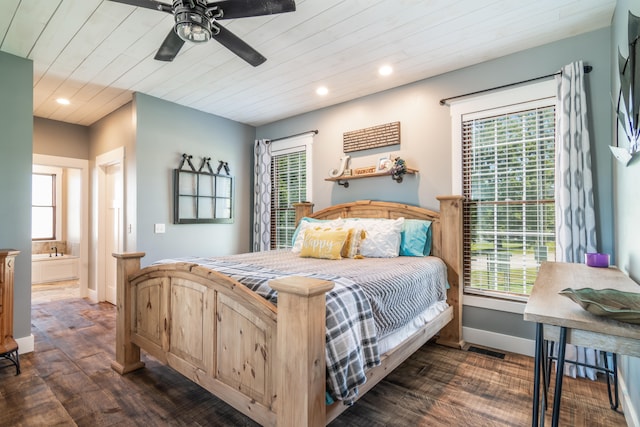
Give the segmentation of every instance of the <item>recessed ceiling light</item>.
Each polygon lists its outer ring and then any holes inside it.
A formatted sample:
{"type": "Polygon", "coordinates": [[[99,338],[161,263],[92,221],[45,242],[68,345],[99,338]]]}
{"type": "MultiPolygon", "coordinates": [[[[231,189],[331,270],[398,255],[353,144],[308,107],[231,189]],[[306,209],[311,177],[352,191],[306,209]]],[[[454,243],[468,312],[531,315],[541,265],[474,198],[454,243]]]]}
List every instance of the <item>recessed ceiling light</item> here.
{"type": "Polygon", "coordinates": [[[393,70],[393,68],[392,67],[388,65],[383,65],[385,66],[381,66],[378,71],[380,75],[385,76],[392,74],[393,70]]]}
{"type": "Polygon", "coordinates": [[[64,98],[60,98],[56,99],[56,101],[58,104],[65,105],[69,105],[70,103],[70,101],[68,99],[64,98]]]}
{"type": "Polygon", "coordinates": [[[321,86],[316,89],[316,93],[321,96],[324,96],[328,94],[328,88],[324,86],[321,86]]]}

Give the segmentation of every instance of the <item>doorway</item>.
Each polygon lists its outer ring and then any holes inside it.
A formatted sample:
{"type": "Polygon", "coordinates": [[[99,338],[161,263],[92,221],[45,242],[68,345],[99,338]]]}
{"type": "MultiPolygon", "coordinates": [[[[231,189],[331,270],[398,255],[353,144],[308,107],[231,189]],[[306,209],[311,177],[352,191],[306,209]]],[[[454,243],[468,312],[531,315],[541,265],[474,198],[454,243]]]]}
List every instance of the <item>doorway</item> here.
{"type": "MultiPolygon", "coordinates": [[[[63,297],[71,295],[82,297],[90,296],[88,279],[89,275],[89,199],[88,160],[45,155],[33,154],[33,170],[56,169],[61,176],[57,187],[62,196],[57,204],[60,204],[60,212],[57,217],[60,223],[56,232],[56,241],[63,241],[63,246],[49,242],[39,242],[45,252],[53,246],[59,247],[61,256],[57,264],[45,271],[53,271],[52,279],[66,279],[67,264],[72,263],[75,267],[70,275],[76,278],[67,282],[63,287],[63,297]]],[[[58,292],[51,287],[37,285],[43,288],[45,293],[58,292]]],[[[48,282],[44,271],[40,271],[42,282],[48,282]]],[[[39,281],[33,275],[34,268],[32,263],[32,281],[39,281]]],[[[46,298],[54,297],[45,294],[46,298]]],[[[32,291],[36,288],[32,284],[32,291]]]]}
{"type": "Polygon", "coordinates": [[[124,228],[123,199],[124,195],[123,186],[123,171],[124,149],[120,148],[96,157],[96,162],[98,174],[98,248],[96,278],[98,301],[106,301],[115,305],[117,301],[116,288],[117,268],[116,259],[111,255],[115,252],[123,252],[123,245],[124,228]]]}

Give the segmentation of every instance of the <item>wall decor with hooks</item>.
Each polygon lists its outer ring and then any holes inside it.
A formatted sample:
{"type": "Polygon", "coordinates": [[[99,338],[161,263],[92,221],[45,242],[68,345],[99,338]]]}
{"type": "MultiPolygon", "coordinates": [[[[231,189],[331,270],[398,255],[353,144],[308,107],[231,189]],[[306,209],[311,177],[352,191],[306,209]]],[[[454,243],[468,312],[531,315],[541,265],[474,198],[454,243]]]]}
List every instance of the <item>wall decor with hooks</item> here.
{"type": "Polygon", "coordinates": [[[174,195],[174,224],[215,223],[233,223],[233,177],[229,174],[230,170],[227,162],[220,160],[220,165],[215,173],[210,164],[211,157],[203,157],[200,167],[197,171],[191,160],[193,156],[183,154],[179,167],[173,171],[174,195]],[[226,174],[219,173],[223,167],[226,174]]]}

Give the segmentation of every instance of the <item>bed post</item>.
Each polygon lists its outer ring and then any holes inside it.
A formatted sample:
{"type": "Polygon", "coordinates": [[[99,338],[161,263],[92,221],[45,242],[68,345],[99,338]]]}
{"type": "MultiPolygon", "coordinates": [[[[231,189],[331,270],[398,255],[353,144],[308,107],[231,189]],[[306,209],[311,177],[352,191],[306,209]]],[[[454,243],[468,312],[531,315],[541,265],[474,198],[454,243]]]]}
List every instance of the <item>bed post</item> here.
{"type": "Polygon", "coordinates": [[[276,409],[277,426],[315,427],[325,426],[326,422],[325,394],[326,382],[326,371],[325,350],[326,298],[325,293],[334,287],[334,282],[304,277],[287,277],[273,280],[268,284],[278,292],[277,323],[277,353],[275,365],[275,374],[277,398],[276,409]]]}
{"type": "Polygon", "coordinates": [[[140,259],[146,254],[143,252],[136,252],[134,253],[112,253],[117,260],[117,283],[116,328],[116,360],[112,362],[111,367],[117,372],[122,375],[137,369],[144,367],[144,363],[140,361],[140,350],[139,346],[131,342],[132,318],[132,303],[128,277],[131,273],[140,269],[140,259]]]}
{"type": "Polygon", "coordinates": [[[461,349],[464,345],[462,334],[462,329],[463,265],[463,196],[438,196],[437,198],[440,202],[440,216],[442,245],[440,257],[444,260],[447,265],[448,282],[450,287],[447,293],[447,303],[453,307],[453,320],[446,325],[440,332],[438,342],[440,344],[461,349]]]}
{"type": "Polygon", "coordinates": [[[298,225],[301,219],[312,214],[313,210],[314,204],[310,202],[301,202],[297,203],[292,203],[295,210],[295,224],[298,225]]]}

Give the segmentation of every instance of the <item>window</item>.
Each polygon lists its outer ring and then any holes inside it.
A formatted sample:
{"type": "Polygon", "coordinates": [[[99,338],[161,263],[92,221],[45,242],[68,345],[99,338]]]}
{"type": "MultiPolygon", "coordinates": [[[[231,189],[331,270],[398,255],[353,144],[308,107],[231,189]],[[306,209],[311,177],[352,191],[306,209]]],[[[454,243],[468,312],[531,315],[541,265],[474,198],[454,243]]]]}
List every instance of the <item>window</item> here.
{"type": "Polygon", "coordinates": [[[554,198],[555,164],[555,97],[537,99],[525,102],[507,103],[501,107],[494,105],[499,95],[493,94],[493,107],[459,114],[462,193],[465,197],[463,259],[465,292],[519,299],[526,298],[530,293],[541,262],[555,260],[555,209],[554,198]]]}
{"type": "Polygon", "coordinates": [[[271,179],[271,249],[291,247],[292,236],[295,230],[295,211],[292,204],[299,202],[309,200],[311,196],[310,182],[311,148],[312,136],[306,136],[272,142],[271,179]]]}
{"type": "Polygon", "coordinates": [[[32,173],[32,240],[55,240],[56,236],[56,174],[40,173],[32,173]]]}

